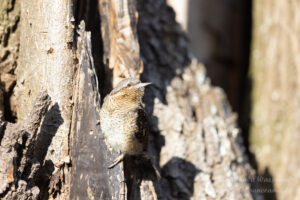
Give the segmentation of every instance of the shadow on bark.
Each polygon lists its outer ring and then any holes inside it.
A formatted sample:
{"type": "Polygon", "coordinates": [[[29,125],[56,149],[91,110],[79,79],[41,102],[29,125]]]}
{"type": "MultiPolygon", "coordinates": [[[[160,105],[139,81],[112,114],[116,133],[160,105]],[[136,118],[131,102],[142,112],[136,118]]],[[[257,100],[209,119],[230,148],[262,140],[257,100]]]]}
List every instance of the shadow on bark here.
{"type": "MultiPolygon", "coordinates": [[[[48,150],[53,138],[56,134],[58,129],[63,123],[64,121],[61,115],[61,112],[59,107],[57,103],[56,104],[52,106],[46,114],[43,123],[42,123],[40,132],[38,135],[34,149],[34,157],[41,163],[41,167],[37,173],[38,180],[37,181],[37,185],[39,185],[41,191],[40,194],[39,198],[42,199],[48,199],[49,193],[49,183],[51,179],[51,176],[55,168],[53,162],[50,160],[45,160],[48,150]]],[[[55,150],[53,149],[54,150],[50,150],[50,154],[55,154],[55,150]]]]}
{"type": "Polygon", "coordinates": [[[167,183],[171,189],[172,192],[175,192],[171,195],[176,197],[179,199],[189,199],[193,196],[194,190],[194,180],[197,174],[201,172],[201,170],[197,169],[192,163],[185,160],[181,158],[175,157],[163,166],[162,171],[162,175],[167,179],[167,183]]]}
{"type": "MultiPolygon", "coordinates": [[[[13,109],[12,108],[11,103],[11,99],[10,101],[12,94],[13,96],[13,90],[16,84],[16,82],[13,82],[13,83],[9,89],[9,91],[8,92],[4,92],[4,103],[3,101],[4,105],[4,119],[8,121],[9,122],[15,123],[17,121],[17,117],[15,112],[17,112],[13,109]]],[[[1,80],[0,82],[1,84],[1,80]]]]}
{"type": "Polygon", "coordinates": [[[0,121],[0,145],[3,138],[5,131],[7,122],[5,121],[0,121]]]}

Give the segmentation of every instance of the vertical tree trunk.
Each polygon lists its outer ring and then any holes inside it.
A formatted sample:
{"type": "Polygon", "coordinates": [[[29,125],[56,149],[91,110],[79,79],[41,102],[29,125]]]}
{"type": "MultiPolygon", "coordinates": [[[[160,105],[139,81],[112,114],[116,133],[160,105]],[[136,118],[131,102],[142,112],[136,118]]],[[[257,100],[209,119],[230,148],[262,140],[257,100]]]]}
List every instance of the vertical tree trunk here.
{"type": "MultiPolygon", "coordinates": [[[[74,27],[72,24],[74,20],[72,8],[72,1],[67,0],[62,2],[58,1],[21,1],[20,44],[20,57],[15,74],[17,77],[17,83],[13,93],[13,104],[15,108],[18,124],[20,126],[29,122],[25,120],[31,109],[33,100],[42,89],[46,89],[52,101],[50,108],[43,120],[43,122],[39,130],[34,130],[33,139],[27,141],[29,146],[24,146],[26,143],[18,141],[20,146],[16,151],[15,159],[24,159],[36,164],[39,168],[34,171],[34,180],[28,188],[38,185],[40,198],[55,198],[68,199],[68,194],[69,171],[68,166],[70,162],[69,151],[69,137],[71,120],[73,80],[74,69],[73,62],[73,31],[74,27]],[[25,153],[29,151],[30,155],[25,153]]],[[[19,180],[25,181],[29,184],[29,178],[23,174],[33,173],[33,171],[25,166],[24,172],[18,172],[9,183],[10,187],[7,194],[14,190],[13,185],[18,189],[19,180]]],[[[18,170],[23,164],[18,163],[11,163],[14,170],[18,170]]],[[[8,137],[8,129],[6,129],[3,138],[8,137]]],[[[12,142],[11,146],[15,146],[12,142]]]]}
{"type": "Polygon", "coordinates": [[[297,172],[300,165],[299,152],[299,134],[300,126],[299,115],[300,111],[299,98],[300,56],[299,58],[300,42],[299,36],[300,32],[299,19],[300,21],[299,6],[299,1],[294,0],[290,1],[283,1],[277,0],[272,2],[264,1],[254,1],[254,20],[253,43],[250,76],[252,80],[252,99],[253,103],[251,137],[252,148],[257,160],[260,172],[271,175],[276,193],[277,199],[299,199],[300,195],[299,190],[300,176],[297,172]]]}
{"type": "MultiPolygon", "coordinates": [[[[34,4],[30,1],[24,0],[21,4],[21,11],[22,15],[21,19],[20,56],[20,65],[17,69],[16,73],[18,77],[17,84],[14,93],[18,119],[22,120],[23,116],[27,113],[32,101],[41,87],[46,88],[51,98],[53,103],[44,120],[44,129],[40,132],[36,147],[35,156],[41,164],[41,173],[45,173],[50,169],[50,188],[41,188],[46,190],[50,197],[53,195],[59,198],[64,199],[68,198],[67,185],[69,176],[67,174],[69,173],[68,164],[70,163],[69,150],[69,138],[71,121],[72,105],[72,97],[74,68],[73,61],[74,56],[72,51],[73,45],[73,31],[74,27],[73,4],[71,0],[59,1],[39,1],[34,4]]],[[[45,180],[39,180],[45,184],[48,180],[46,177],[45,180]]]]}

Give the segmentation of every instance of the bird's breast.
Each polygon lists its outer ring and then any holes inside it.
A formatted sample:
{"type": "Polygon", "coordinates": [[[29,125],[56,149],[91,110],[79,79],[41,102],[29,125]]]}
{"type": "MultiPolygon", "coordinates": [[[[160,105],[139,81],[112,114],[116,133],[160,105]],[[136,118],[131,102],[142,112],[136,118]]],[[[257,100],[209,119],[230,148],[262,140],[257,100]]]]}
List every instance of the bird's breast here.
{"type": "Polygon", "coordinates": [[[141,153],[143,148],[141,143],[135,138],[135,134],[138,129],[137,125],[137,121],[138,113],[131,110],[115,110],[113,113],[108,110],[104,109],[100,113],[100,122],[102,131],[106,139],[106,141],[110,147],[117,151],[129,154],[136,154],[141,153]]]}

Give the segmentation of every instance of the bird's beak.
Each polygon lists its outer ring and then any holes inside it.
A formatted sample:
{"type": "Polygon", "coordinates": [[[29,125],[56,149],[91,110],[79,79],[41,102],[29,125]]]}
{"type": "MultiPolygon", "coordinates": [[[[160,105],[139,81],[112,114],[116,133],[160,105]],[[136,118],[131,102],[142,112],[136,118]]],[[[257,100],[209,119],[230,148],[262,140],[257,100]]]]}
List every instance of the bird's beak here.
{"type": "Polygon", "coordinates": [[[151,82],[147,82],[145,83],[140,83],[135,86],[138,88],[142,88],[147,86],[148,85],[153,84],[151,82]]]}

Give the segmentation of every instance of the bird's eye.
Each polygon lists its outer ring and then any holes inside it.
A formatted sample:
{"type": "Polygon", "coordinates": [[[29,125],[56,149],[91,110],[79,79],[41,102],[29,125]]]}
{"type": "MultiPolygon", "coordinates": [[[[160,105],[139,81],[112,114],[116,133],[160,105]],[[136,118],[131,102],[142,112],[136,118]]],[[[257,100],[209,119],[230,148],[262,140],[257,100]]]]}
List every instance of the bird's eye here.
{"type": "Polygon", "coordinates": [[[129,87],[133,85],[130,83],[127,84],[128,88],[129,87]]]}

